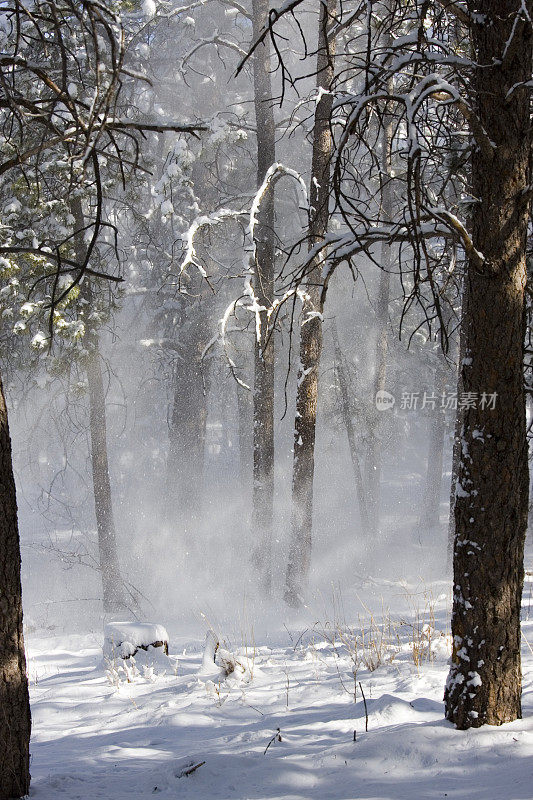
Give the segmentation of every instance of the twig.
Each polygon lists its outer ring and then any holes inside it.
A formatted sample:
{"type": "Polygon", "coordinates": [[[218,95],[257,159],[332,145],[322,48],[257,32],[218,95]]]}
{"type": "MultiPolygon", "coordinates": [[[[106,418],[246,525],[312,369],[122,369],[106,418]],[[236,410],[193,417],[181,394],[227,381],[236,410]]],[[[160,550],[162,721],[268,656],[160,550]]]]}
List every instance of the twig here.
{"type": "Polygon", "coordinates": [[[309,628],[305,628],[307,629],[304,629],[298,638],[295,644],[293,649],[296,650],[297,647],[300,642],[303,638],[304,634],[308,632],[309,628]]]}
{"type": "Polygon", "coordinates": [[[193,773],[207,762],[203,761],[195,764],[193,763],[187,767],[186,767],[178,773],[177,777],[180,778],[191,775],[193,773]]]}
{"type": "Polygon", "coordinates": [[[368,715],[367,704],[364,692],[360,681],[359,685],[363,699],[365,712],[365,730],[367,733],[368,729],[368,715]]]}
{"type": "Polygon", "coordinates": [[[521,633],[521,634],[524,640],[532,655],[533,655],[533,649],[528,640],[522,630],[521,633]]]}
{"type": "Polygon", "coordinates": [[[273,736],[268,743],[264,751],[264,755],[266,754],[270,746],[276,741],[282,742],[281,732],[280,734],[280,728],[278,727],[275,734],[273,736]]]}

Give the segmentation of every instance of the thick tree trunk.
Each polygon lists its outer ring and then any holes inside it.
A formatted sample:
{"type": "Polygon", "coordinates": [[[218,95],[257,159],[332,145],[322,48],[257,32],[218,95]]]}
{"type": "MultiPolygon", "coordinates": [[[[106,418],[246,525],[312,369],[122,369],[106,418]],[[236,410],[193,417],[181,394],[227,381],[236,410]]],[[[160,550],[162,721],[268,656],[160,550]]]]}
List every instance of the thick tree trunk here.
{"type": "MultiPolygon", "coordinates": [[[[301,604],[308,580],[311,559],[312,537],[314,458],[318,389],[318,375],[322,345],[322,266],[326,255],[323,250],[311,263],[305,287],[307,299],[304,305],[300,344],[300,362],[298,376],[294,438],[291,535],[286,580],[285,601],[295,607],[301,604]]],[[[328,41],[331,18],[334,12],[336,0],[320,3],[317,66],[317,89],[322,91],[316,107],[313,142],[310,200],[309,241],[310,249],[324,240],[329,221],[330,167],[332,144],[330,125],[332,106],[332,95],[329,91],[334,77],[334,41],[328,41]]]]}
{"type": "Polygon", "coordinates": [[[2,387],[0,382],[0,498],[2,509],[0,520],[0,800],[10,800],[28,794],[30,781],[29,764],[29,748],[31,721],[23,634],[22,613],[21,562],[15,486],[13,474],[11,447],[6,406],[2,387]]]}
{"type": "Polygon", "coordinates": [[[521,717],[520,611],[523,582],[524,543],[527,520],[528,472],[523,367],[526,267],[526,241],[529,203],[531,135],[529,91],[518,87],[531,79],[532,47],[531,23],[532,3],[526,2],[523,15],[518,0],[482,0],[468,9],[476,11],[472,28],[477,67],[472,78],[480,122],[494,146],[492,156],[476,148],[472,156],[473,205],[473,245],[484,257],[484,263],[471,257],[466,278],[464,308],[465,357],[462,366],[464,391],[477,393],[477,406],[465,410],[462,431],[462,449],[457,489],[452,632],[454,639],[452,663],[445,693],[446,717],[462,729],[489,724],[500,724],[521,717]],[[495,408],[491,410],[479,398],[495,395],[495,408]]]}
{"type": "Polygon", "coordinates": [[[359,459],[353,422],[350,386],[339,341],[335,320],[332,321],[332,331],[334,346],[335,369],[340,393],[341,407],[341,412],[347,435],[358,501],[361,526],[365,534],[368,529],[368,512],[363,479],[359,459]]]}
{"type": "Polygon", "coordinates": [[[91,455],[96,520],[97,526],[100,566],[103,588],[103,605],[105,613],[114,613],[124,609],[127,605],[123,581],[119,567],[108,462],[105,397],[98,339],[97,334],[90,334],[90,348],[86,363],[86,371],[88,383],[91,455]]]}
{"type": "Polygon", "coordinates": [[[429,423],[430,427],[426,476],[421,512],[418,526],[420,534],[440,524],[440,506],[443,466],[444,440],[446,429],[446,420],[445,411],[441,407],[440,399],[445,389],[448,370],[444,356],[440,355],[438,363],[435,370],[434,393],[437,399],[435,409],[429,412],[429,423]]]}
{"type": "MultiPolygon", "coordinates": [[[[254,407],[253,438],[253,533],[256,542],[254,558],[258,570],[263,593],[268,595],[271,591],[274,484],[274,336],[268,325],[266,309],[260,313],[260,324],[259,335],[255,342],[253,403],[254,407]]],[[[272,96],[270,43],[268,38],[256,49],[253,58],[254,93],[257,145],[257,186],[261,186],[268,170],[275,162],[275,125],[272,96]]],[[[256,230],[256,248],[254,289],[259,305],[265,309],[271,307],[274,297],[275,240],[274,235],[274,189],[268,189],[263,197],[256,230]]],[[[253,35],[256,40],[268,18],[269,0],[253,0],[253,35]]]]}

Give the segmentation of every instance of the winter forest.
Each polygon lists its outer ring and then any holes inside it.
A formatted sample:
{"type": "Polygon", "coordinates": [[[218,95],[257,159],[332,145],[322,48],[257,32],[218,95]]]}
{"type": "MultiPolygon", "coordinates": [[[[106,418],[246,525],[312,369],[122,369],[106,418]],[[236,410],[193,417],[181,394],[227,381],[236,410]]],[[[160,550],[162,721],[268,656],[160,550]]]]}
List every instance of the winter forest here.
{"type": "Polygon", "coordinates": [[[532,0],[243,0],[0,0],[0,799],[131,800],[153,797],[203,800],[434,800],[530,800],[533,795],[533,542],[528,532],[533,379],[531,177],[532,0]]]}

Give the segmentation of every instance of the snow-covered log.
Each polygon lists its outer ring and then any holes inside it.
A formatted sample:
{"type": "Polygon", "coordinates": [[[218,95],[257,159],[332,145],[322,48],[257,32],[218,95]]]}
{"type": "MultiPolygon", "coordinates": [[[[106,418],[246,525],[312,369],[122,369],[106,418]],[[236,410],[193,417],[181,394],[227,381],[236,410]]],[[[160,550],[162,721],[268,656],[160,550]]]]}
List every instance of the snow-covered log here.
{"type": "Polygon", "coordinates": [[[168,655],[169,636],[164,626],[155,623],[141,622],[112,622],[105,625],[104,636],[104,656],[118,656],[125,659],[135,655],[139,649],[147,651],[149,647],[162,648],[164,653],[168,655]]]}

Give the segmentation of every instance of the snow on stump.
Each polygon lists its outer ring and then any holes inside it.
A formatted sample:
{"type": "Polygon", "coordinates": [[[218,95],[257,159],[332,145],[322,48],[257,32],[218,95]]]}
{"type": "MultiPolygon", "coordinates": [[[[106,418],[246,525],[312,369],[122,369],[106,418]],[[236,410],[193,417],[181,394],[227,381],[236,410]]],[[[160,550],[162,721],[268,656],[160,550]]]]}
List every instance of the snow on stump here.
{"type": "Polygon", "coordinates": [[[105,625],[104,634],[104,656],[111,658],[119,656],[123,659],[127,659],[133,656],[140,650],[148,651],[148,647],[162,648],[165,655],[168,655],[169,636],[163,625],[144,622],[110,622],[105,625]]]}

